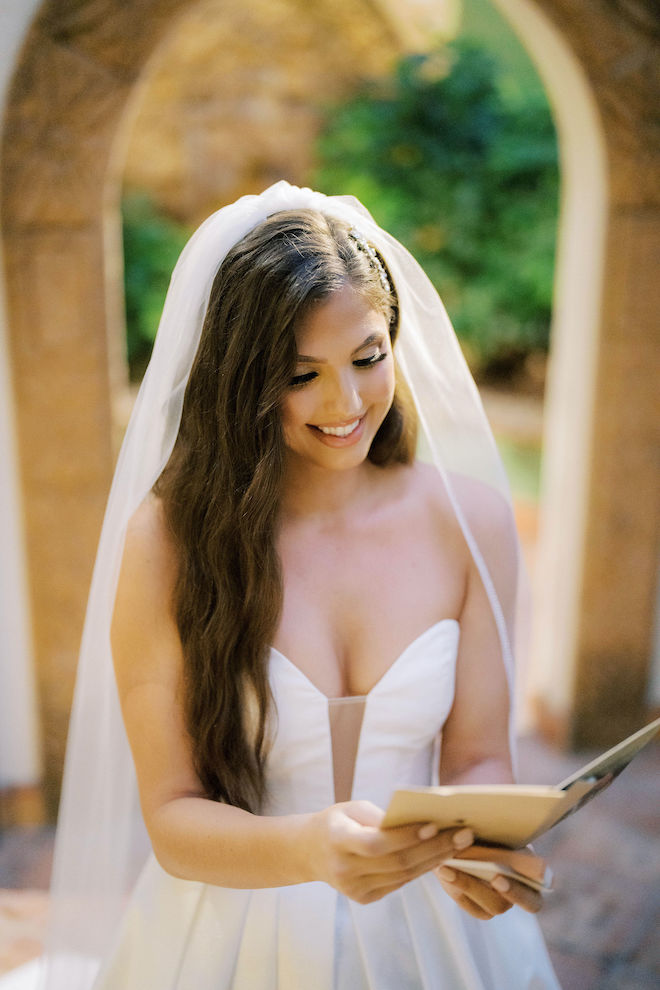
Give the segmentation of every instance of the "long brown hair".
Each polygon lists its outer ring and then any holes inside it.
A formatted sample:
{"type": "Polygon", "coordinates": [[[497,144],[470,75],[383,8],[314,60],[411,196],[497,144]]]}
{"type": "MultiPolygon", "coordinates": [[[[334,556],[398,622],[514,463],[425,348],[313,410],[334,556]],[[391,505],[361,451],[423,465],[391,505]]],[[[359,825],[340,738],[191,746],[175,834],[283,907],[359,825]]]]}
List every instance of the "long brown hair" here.
{"type": "MultiPolygon", "coordinates": [[[[223,261],[214,280],[200,342],[187,385],[179,431],[171,457],[153,490],[161,500],[179,559],[173,606],[184,653],[185,711],[197,773],[208,797],[256,812],[263,802],[267,717],[271,701],[266,660],[282,608],[282,580],[276,535],[286,453],[279,408],[296,366],[295,330],[312,306],[349,283],[388,318],[393,342],[398,331],[398,300],[384,260],[345,223],[310,210],[274,213],[232,248],[223,261]]],[[[417,423],[398,385],[392,406],[372,443],[368,457],[378,465],[412,461],[417,423]]]]}

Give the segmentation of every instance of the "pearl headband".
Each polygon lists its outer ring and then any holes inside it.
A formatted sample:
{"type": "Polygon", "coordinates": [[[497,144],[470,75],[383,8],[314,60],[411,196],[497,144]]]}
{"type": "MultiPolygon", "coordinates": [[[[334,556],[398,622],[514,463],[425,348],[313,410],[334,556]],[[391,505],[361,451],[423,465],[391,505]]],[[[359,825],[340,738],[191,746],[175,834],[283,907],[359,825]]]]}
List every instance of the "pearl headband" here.
{"type": "Polygon", "coordinates": [[[382,286],[389,294],[393,294],[393,287],[386,271],[374,247],[367,241],[365,237],[356,227],[352,227],[349,232],[349,236],[355,243],[359,250],[366,254],[372,264],[377,270],[382,286]]]}

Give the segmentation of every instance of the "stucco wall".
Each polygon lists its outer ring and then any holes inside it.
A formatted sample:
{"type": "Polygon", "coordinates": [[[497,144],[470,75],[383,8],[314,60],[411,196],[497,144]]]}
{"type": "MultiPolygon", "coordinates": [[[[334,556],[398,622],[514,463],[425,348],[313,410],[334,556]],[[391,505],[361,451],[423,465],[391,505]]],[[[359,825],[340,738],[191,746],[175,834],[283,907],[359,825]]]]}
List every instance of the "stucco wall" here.
{"type": "MultiPolygon", "coordinates": [[[[32,648],[30,634],[23,523],[20,507],[12,382],[9,360],[4,287],[0,265],[0,546],[3,550],[0,554],[0,789],[32,786],[39,780],[40,766],[35,708],[32,648]]],[[[0,105],[3,117],[9,82],[29,23],[39,0],[3,0],[0,10],[0,105]]]]}

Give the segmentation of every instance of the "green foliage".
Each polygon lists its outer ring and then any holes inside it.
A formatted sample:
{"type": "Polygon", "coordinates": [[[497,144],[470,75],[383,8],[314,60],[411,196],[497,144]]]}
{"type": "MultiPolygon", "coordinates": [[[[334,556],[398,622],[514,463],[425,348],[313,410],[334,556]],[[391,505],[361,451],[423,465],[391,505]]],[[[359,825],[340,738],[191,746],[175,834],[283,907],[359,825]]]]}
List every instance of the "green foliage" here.
{"type": "Polygon", "coordinates": [[[556,137],[548,108],[541,90],[531,90],[525,99],[507,100],[498,87],[497,63],[484,49],[463,41],[426,56],[405,57],[387,87],[369,87],[330,113],[318,146],[319,165],[312,180],[328,194],[355,193],[382,223],[412,251],[440,292],[470,359],[477,370],[514,362],[532,350],[548,348],[558,190],[556,137]]]}
{"type": "Polygon", "coordinates": [[[501,15],[492,0],[461,0],[460,34],[462,38],[491,53],[497,62],[497,86],[507,102],[519,100],[525,101],[531,92],[543,98],[544,92],[538,73],[527,50],[520,41],[507,19],[501,15]]]}
{"type": "Polygon", "coordinates": [[[190,232],[186,228],[160,213],[146,194],[134,193],[125,197],[122,203],[125,293],[127,337],[127,354],[131,379],[138,380],[142,375],[149,360],[172,270],[190,232]]]}

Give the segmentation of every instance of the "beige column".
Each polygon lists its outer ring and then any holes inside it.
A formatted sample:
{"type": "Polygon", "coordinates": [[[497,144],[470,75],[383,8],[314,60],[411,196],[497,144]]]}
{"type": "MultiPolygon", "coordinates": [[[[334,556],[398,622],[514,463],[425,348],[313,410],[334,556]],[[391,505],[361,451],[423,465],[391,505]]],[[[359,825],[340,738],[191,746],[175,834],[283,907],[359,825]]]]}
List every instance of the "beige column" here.
{"type": "Polygon", "coordinates": [[[657,268],[660,246],[658,147],[649,128],[657,95],[654,91],[656,15],[650,3],[589,0],[577,8],[568,0],[497,0],[537,61],[554,106],[562,148],[563,194],[555,322],[548,406],[543,510],[537,582],[538,616],[532,682],[542,723],[550,735],[571,746],[607,745],[642,723],[649,713],[646,702],[655,622],[658,540],[660,526],[658,444],[660,355],[657,328],[657,268]]]}
{"type": "Polygon", "coordinates": [[[574,687],[572,738],[577,745],[604,745],[641,725],[647,716],[646,702],[653,646],[658,555],[660,474],[660,335],[658,331],[657,281],[660,256],[660,216],[643,197],[643,170],[636,177],[642,184],[630,188],[632,202],[618,201],[611,204],[604,279],[602,338],[599,359],[585,547],[587,551],[580,599],[579,658],[574,687]]]}
{"type": "MultiPolygon", "coordinates": [[[[4,284],[0,274],[0,764],[0,828],[15,823],[40,821],[43,813],[39,784],[41,772],[40,736],[37,717],[26,566],[14,417],[14,400],[9,353],[4,284]]],[[[38,4],[36,0],[5,0],[0,11],[0,106],[3,117],[11,75],[30,21],[38,4]]]]}
{"type": "Polygon", "coordinates": [[[109,388],[105,337],[101,231],[90,226],[85,230],[23,231],[7,237],[5,247],[13,341],[13,363],[18,404],[18,429],[34,624],[34,641],[41,712],[47,794],[52,798],[57,785],[55,768],[61,766],[86,594],[111,470],[109,388]]]}
{"type": "Polygon", "coordinates": [[[600,112],[607,151],[609,183],[600,330],[588,474],[583,574],[579,590],[575,672],[566,738],[576,746],[608,744],[642,724],[649,714],[646,702],[653,647],[660,517],[660,389],[660,347],[657,282],[660,253],[660,149],[651,124],[657,104],[657,12],[652,3],[596,0],[584,4],[579,18],[569,0],[543,0],[542,5],[574,49],[588,76],[600,112]]]}
{"type": "Polygon", "coordinates": [[[121,377],[116,283],[106,292],[109,274],[117,273],[117,231],[111,215],[117,211],[118,178],[109,171],[117,161],[117,139],[138,76],[149,54],[186,0],[139,0],[131,4],[93,0],[72,7],[50,0],[42,5],[28,35],[8,98],[2,150],[2,220],[8,320],[31,597],[36,674],[44,751],[44,787],[51,814],[56,806],[77,657],[92,566],[112,472],[111,421],[111,384],[121,377]]]}

